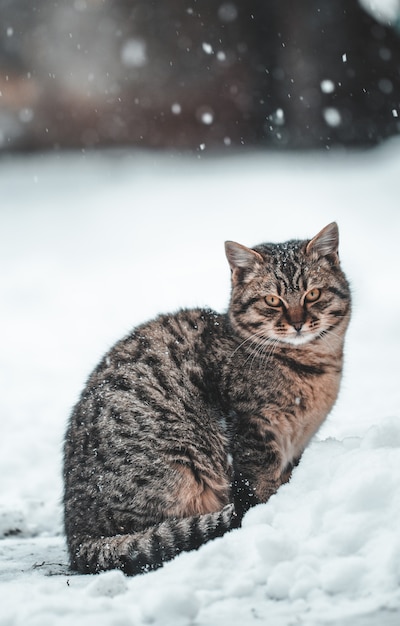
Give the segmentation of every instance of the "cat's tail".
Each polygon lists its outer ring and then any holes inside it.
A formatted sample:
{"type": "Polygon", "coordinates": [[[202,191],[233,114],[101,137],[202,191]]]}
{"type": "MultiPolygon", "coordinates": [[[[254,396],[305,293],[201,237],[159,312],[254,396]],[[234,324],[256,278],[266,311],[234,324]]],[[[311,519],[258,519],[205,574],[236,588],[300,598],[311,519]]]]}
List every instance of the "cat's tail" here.
{"type": "Polygon", "coordinates": [[[133,534],[94,538],[90,537],[79,538],[75,537],[70,546],[71,566],[82,573],[95,573],[103,570],[120,569],[129,575],[133,575],[159,568],[164,562],[172,559],[181,552],[197,549],[203,544],[210,540],[221,536],[226,532],[240,525],[240,521],[235,512],[234,504],[228,504],[221,511],[179,519],[171,518],[152,528],[133,534]]]}

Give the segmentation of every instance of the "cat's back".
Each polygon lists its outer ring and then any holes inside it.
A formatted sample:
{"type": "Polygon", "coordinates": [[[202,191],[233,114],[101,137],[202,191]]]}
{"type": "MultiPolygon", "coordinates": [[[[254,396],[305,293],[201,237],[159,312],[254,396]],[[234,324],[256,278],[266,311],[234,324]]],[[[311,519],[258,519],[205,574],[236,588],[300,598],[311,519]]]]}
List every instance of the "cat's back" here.
{"type": "Polygon", "coordinates": [[[108,385],[114,390],[120,389],[134,391],[133,382],[137,385],[149,383],[149,387],[157,382],[167,390],[177,383],[181,384],[184,377],[191,377],[194,371],[201,366],[207,370],[207,356],[210,356],[210,345],[216,347],[225,323],[224,317],[209,309],[185,309],[173,314],[164,314],[135,328],[131,333],[117,343],[105,356],[90,378],[89,386],[108,385]]]}
{"type": "Polygon", "coordinates": [[[164,314],[135,328],[108,351],[90,376],[80,398],[73,411],[68,431],[101,418],[103,428],[107,427],[108,419],[113,412],[122,416],[128,411],[131,419],[136,415],[138,419],[151,418],[155,409],[175,411],[181,410],[183,401],[188,404],[204,393],[215,378],[215,361],[223,358],[226,329],[226,317],[208,309],[185,309],[173,314],[164,314]]]}

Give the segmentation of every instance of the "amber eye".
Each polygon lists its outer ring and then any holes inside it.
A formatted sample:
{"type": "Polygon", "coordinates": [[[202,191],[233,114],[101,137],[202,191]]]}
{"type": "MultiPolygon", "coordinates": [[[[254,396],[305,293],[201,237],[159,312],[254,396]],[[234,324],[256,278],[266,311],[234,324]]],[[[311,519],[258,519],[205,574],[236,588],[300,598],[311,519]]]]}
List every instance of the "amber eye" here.
{"type": "Polygon", "coordinates": [[[270,306],[275,308],[281,306],[281,301],[279,297],[271,294],[270,294],[265,297],[266,303],[270,306]]]}
{"type": "Polygon", "coordinates": [[[320,298],[321,294],[321,290],[316,288],[311,290],[306,294],[305,299],[308,302],[314,302],[318,300],[320,298]]]}

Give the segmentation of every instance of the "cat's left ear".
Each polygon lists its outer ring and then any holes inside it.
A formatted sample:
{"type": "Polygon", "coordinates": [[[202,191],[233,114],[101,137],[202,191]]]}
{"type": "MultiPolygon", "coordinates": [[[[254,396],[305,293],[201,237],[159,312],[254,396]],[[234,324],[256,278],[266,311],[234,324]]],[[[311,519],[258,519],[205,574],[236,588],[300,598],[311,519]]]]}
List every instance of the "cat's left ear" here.
{"type": "Polygon", "coordinates": [[[336,222],[332,222],[320,231],[306,246],[306,254],[314,254],[320,257],[329,257],[334,264],[339,264],[338,245],[339,247],[339,234],[338,227],[336,222]]]}
{"type": "Polygon", "coordinates": [[[256,266],[263,263],[263,257],[257,252],[238,243],[231,241],[225,241],[225,250],[228,261],[231,268],[233,281],[234,280],[238,279],[240,275],[243,275],[256,268],[256,266]]]}

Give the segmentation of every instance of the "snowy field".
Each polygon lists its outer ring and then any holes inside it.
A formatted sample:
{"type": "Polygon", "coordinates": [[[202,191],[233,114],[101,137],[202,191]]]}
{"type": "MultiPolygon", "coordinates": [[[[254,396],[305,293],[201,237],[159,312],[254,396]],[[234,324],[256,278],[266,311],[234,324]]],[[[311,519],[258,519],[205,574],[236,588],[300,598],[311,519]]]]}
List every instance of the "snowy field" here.
{"type": "Polygon", "coordinates": [[[227,158],[193,158],[147,153],[72,154],[5,158],[0,162],[0,335],[0,626],[141,626],[149,623],[164,626],[330,625],[350,626],[392,626],[400,624],[400,330],[400,213],[399,209],[400,143],[396,141],[367,154],[251,154],[227,158]],[[353,286],[354,312],[346,348],[346,368],[340,398],[329,419],[305,453],[290,482],[267,503],[248,512],[242,528],[191,553],[183,554],[159,571],[128,580],[119,571],[80,577],[68,571],[61,516],[61,449],[67,417],[91,369],[108,347],[136,324],[160,312],[201,305],[225,310],[229,292],[229,269],[222,249],[225,238],[247,244],[312,236],[333,219],[340,223],[342,264],[353,286]]]}

